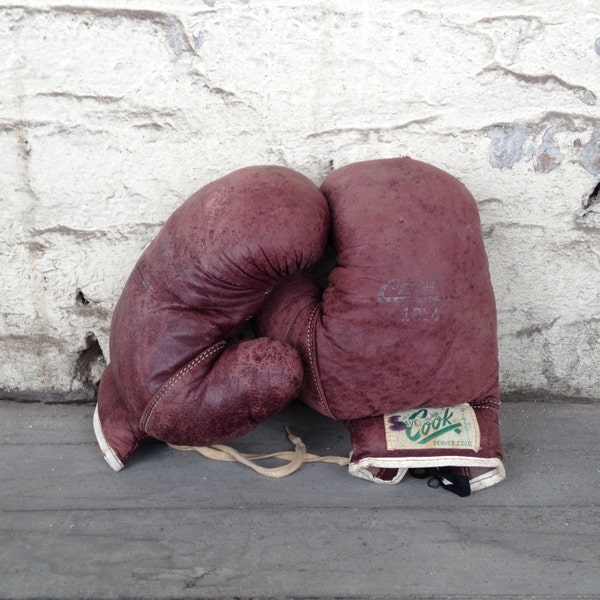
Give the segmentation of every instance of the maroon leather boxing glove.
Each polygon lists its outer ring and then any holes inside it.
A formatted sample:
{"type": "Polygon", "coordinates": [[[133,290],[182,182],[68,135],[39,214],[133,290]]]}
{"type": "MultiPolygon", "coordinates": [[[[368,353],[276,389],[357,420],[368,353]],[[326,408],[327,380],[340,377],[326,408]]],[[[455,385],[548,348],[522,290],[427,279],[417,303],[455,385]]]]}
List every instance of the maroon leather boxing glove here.
{"type": "Polygon", "coordinates": [[[324,251],[329,225],[328,207],[319,189],[303,176],[286,168],[265,166],[241,169],[202,188],[174,212],[138,261],[115,308],[110,333],[111,362],[102,376],[94,420],[96,436],[108,463],[118,471],[146,435],[176,445],[202,446],[226,441],[250,431],[260,421],[283,407],[297,395],[303,374],[301,363],[296,351],[286,343],[264,338],[231,343],[242,326],[259,310],[276,282],[316,261],[324,251]]]}
{"type": "Polygon", "coordinates": [[[418,462],[420,468],[460,467],[494,471],[486,480],[490,485],[505,477],[498,428],[498,371],[495,304],[476,202],[464,186],[452,176],[432,166],[406,158],[359,162],[334,171],[320,187],[328,201],[332,220],[331,243],[337,259],[324,294],[314,282],[296,276],[278,286],[255,321],[256,332],[293,344],[302,355],[305,373],[300,397],[321,413],[347,421],[354,448],[349,472],[376,481],[394,482],[418,462]],[[418,425],[429,431],[414,443],[404,444],[401,431],[416,434],[418,425]],[[442,432],[432,438],[434,423],[441,428],[453,426],[442,440],[442,432]]]}

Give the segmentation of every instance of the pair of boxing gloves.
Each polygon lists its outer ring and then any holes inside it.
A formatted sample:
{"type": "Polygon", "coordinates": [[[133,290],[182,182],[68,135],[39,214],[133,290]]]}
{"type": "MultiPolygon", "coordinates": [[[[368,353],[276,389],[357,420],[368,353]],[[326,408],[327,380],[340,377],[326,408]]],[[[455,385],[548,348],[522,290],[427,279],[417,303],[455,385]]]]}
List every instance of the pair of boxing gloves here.
{"type": "Polygon", "coordinates": [[[143,439],[149,436],[175,445],[202,446],[225,442],[242,435],[298,397],[320,413],[344,421],[352,441],[349,473],[375,482],[396,483],[408,472],[434,474],[441,484],[463,495],[492,485],[505,478],[498,417],[499,399],[495,303],[476,202],[466,188],[452,176],[430,165],[407,158],[359,162],[333,171],[319,188],[297,172],[281,167],[263,166],[240,169],[202,188],[175,211],[138,261],[115,308],[110,333],[110,362],[101,379],[94,421],[96,436],[110,467],[119,471],[143,439]],[[303,272],[324,256],[327,246],[336,258],[324,288],[303,272]],[[256,338],[238,341],[238,333],[250,319],[256,338]]]}

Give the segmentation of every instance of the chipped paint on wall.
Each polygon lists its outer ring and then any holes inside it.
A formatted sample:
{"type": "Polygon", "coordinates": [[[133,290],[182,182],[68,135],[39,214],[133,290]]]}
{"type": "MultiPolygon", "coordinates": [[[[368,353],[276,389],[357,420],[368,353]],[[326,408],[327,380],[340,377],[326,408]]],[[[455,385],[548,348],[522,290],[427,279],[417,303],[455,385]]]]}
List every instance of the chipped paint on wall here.
{"type": "Polygon", "coordinates": [[[543,133],[541,143],[535,148],[534,165],[535,170],[544,173],[548,173],[560,166],[563,156],[559,145],[556,138],[557,133],[565,129],[565,125],[562,121],[558,121],[550,125],[543,133]]]}
{"type": "Polygon", "coordinates": [[[503,125],[494,127],[488,132],[488,136],[491,140],[489,155],[489,160],[492,167],[499,168],[511,168],[523,158],[525,144],[530,134],[528,127],[503,125]]]}
{"type": "Polygon", "coordinates": [[[174,16],[169,16],[167,20],[167,31],[166,35],[168,44],[172,51],[176,56],[180,56],[184,49],[185,43],[180,22],[174,16]]]}
{"type": "Polygon", "coordinates": [[[583,143],[578,137],[576,143],[576,148],[575,161],[584,168],[587,172],[596,177],[600,177],[600,127],[592,132],[587,142],[583,143]]]}
{"type": "Polygon", "coordinates": [[[581,132],[572,119],[553,118],[537,133],[537,124],[519,125],[507,125],[495,126],[486,133],[490,139],[489,154],[489,162],[492,167],[500,169],[512,169],[520,160],[532,161],[534,170],[541,173],[548,173],[558,168],[567,156],[573,164],[581,165],[589,174],[600,178],[600,128],[588,132],[588,139],[584,142],[586,132],[581,132]],[[557,136],[562,133],[567,135],[563,135],[562,148],[557,136]]]}
{"type": "Polygon", "coordinates": [[[334,167],[369,158],[409,155],[448,170],[466,184],[479,203],[498,307],[502,389],[600,397],[599,347],[588,340],[600,339],[600,204],[594,191],[600,178],[600,15],[557,0],[488,2],[323,0],[174,0],[163,7],[151,0],[54,3],[35,1],[5,6],[0,13],[0,54],[5,58],[0,73],[0,202],[5,225],[0,230],[0,268],[3,289],[0,314],[0,396],[90,398],[104,361],[109,361],[109,317],[132,266],[171,212],[197,188],[243,165],[277,163],[300,170],[318,184],[334,167]]]}

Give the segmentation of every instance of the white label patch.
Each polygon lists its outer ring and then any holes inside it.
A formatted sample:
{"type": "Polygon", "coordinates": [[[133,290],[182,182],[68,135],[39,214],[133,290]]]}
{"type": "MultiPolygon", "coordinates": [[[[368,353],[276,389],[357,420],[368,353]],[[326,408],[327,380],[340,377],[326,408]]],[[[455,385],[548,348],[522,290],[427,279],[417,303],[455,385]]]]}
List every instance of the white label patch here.
{"type": "Polygon", "coordinates": [[[387,450],[426,449],[467,449],[477,453],[480,449],[480,430],[474,410],[468,403],[456,406],[440,408],[425,407],[395,412],[384,416],[387,450]]]}

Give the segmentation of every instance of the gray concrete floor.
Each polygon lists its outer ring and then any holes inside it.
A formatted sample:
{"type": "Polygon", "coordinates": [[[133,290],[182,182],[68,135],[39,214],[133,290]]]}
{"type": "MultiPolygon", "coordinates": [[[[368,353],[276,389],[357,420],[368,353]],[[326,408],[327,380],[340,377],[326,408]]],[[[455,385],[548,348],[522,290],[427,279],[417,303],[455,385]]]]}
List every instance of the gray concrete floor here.
{"type": "MultiPolygon", "coordinates": [[[[342,466],[307,464],[296,474],[281,480],[267,480],[237,464],[215,462],[152,442],[137,452],[121,473],[112,472],[97,449],[92,427],[92,407],[0,402],[0,598],[281,598],[540,599],[600,598],[600,403],[547,403],[506,401],[501,412],[508,479],[498,486],[463,499],[413,478],[394,486],[376,485],[350,477],[342,466]]],[[[349,440],[342,426],[295,404],[234,444],[240,450],[261,452],[288,448],[283,426],[289,425],[314,453],[349,453],[349,440]]]]}

